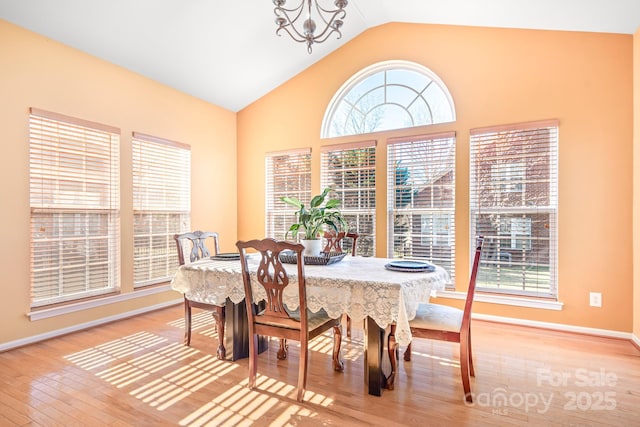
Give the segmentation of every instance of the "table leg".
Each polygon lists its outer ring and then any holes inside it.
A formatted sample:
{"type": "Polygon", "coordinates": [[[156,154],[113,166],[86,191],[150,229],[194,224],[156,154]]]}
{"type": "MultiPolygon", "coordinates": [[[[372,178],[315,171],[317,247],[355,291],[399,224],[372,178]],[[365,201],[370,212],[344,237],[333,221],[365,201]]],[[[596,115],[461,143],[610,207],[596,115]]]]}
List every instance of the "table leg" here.
{"type": "Polygon", "coordinates": [[[383,390],[386,386],[386,378],[382,369],[382,361],[384,344],[385,330],[379,327],[375,321],[371,317],[367,317],[365,324],[365,370],[364,375],[366,384],[368,384],[368,391],[370,395],[381,396],[383,390]]]}
{"type": "Polygon", "coordinates": [[[225,330],[226,326],[225,313],[226,307],[215,306],[213,313],[213,316],[215,320],[217,333],[219,345],[217,351],[217,358],[220,360],[225,360],[226,356],[225,341],[225,330]]]}
{"type": "MultiPolygon", "coordinates": [[[[224,338],[226,353],[226,359],[233,361],[250,356],[249,351],[248,322],[245,302],[244,300],[235,305],[231,300],[227,298],[225,308],[225,327],[226,331],[224,338]]],[[[258,340],[258,352],[261,353],[268,348],[268,338],[260,336],[258,340]]]]}

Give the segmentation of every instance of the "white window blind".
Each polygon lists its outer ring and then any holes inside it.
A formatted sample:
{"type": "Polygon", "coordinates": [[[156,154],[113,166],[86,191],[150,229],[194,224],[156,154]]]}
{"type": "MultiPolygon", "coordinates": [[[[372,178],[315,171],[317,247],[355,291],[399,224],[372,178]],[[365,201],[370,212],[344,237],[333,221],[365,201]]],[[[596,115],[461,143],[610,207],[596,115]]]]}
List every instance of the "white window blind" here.
{"type": "MultiPolygon", "coordinates": [[[[321,148],[321,189],[328,187],[333,188],[330,197],[341,201],[340,209],[349,223],[349,231],[357,232],[359,236],[356,250],[358,255],[369,256],[375,256],[375,185],[376,141],[367,141],[357,143],[326,146],[321,148]]],[[[346,246],[344,250],[349,252],[351,248],[346,246]]]]}
{"type": "Polygon", "coordinates": [[[144,286],[169,280],[178,266],[178,256],[175,242],[173,238],[174,234],[190,231],[191,175],[191,146],[135,132],[132,139],[133,154],[133,198],[134,220],[134,287],[144,286]]]}
{"type": "Polygon", "coordinates": [[[303,148],[305,149],[268,153],[265,160],[266,182],[265,216],[266,220],[265,228],[266,236],[281,240],[285,240],[285,235],[291,224],[295,222],[294,207],[286,204],[279,199],[284,196],[295,197],[308,206],[311,198],[311,148],[303,148]]]}
{"type": "Polygon", "coordinates": [[[475,129],[471,130],[470,162],[471,166],[470,179],[471,239],[480,234],[485,236],[482,259],[478,273],[477,284],[479,290],[543,297],[557,297],[557,267],[558,151],[558,120],[543,121],[475,129]]]}
{"type": "Polygon", "coordinates": [[[30,146],[29,159],[30,163],[31,259],[31,307],[38,307],[113,292],[119,289],[120,264],[119,247],[119,145],[120,129],[33,108],[30,110],[29,133],[30,146]]]}
{"type": "Polygon", "coordinates": [[[388,216],[388,256],[395,258],[425,259],[434,262],[447,270],[453,279],[455,272],[455,132],[434,134],[392,139],[388,141],[388,216]]]}

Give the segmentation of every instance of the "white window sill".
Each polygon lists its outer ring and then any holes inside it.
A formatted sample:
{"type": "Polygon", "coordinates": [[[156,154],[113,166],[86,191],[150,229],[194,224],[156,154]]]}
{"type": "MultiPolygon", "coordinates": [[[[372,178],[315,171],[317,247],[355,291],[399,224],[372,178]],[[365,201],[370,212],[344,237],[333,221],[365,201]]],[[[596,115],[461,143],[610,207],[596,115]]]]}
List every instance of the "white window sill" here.
{"type": "Polygon", "coordinates": [[[165,292],[172,289],[170,284],[137,290],[127,293],[104,297],[76,303],[67,304],[52,308],[31,311],[27,313],[31,321],[35,321],[63,315],[116,303],[146,296],[165,292]]]}
{"type": "MultiPolygon", "coordinates": [[[[525,307],[561,311],[564,304],[561,302],[548,300],[525,298],[514,296],[509,296],[501,295],[476,293],[474,296],[474,301],[479,302],[525,307]]],[[[466,292],[448,291],[436,291],[436,297],[464,300],[466,297],[466,292]]]]}

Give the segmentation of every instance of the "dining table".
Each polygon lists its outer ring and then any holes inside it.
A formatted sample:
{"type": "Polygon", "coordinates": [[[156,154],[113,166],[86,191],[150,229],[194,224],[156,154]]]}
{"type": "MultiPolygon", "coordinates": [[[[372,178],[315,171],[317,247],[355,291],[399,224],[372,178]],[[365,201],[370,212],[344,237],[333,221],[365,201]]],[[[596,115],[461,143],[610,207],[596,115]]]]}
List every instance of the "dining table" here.
{"type": "MultiPolygon", "coordinates": [[[[429,269],[392,268],[399,261],[387,258],[353,256],[347,255],[338,262],[322,265],[304,265],[304,271],[307,289],[307,306],[313,313],[323,309],[332,319],[347,314],[353,321],[364,321],[364,332],[365,382],[371,395],[380,396],[386,385],[387,378],[383,371],[385,332],[390,325],[395,324],[395,338],[398,345],[407,346],[412,340],[409,321],[415,317],[419,303],[427,303],[434,292],[443,289],[451,281],[448,272],[440,266],[431,264],[429,269]]],[[[213,257],[180,266],[171,281],[172,289],[185,294],[188,298],[226,307],[224,343],[227,358],[233,360],[248,356],[248,344],[245,296],[240,260],[232,258],[213,257]]],[[[284,293],[284,303],[293,310],[299,307],[297,286],[288,286],[284,293]]],[[[248,254],[248,268],[254,276],[259,262],[259,254],[248,254]]],[[[297,281],[296,265],[284,263],[290,281],[297,281]]],[[[255,283],[253,287],[255,303],[263,299],[264,289],[255,283]]]]}

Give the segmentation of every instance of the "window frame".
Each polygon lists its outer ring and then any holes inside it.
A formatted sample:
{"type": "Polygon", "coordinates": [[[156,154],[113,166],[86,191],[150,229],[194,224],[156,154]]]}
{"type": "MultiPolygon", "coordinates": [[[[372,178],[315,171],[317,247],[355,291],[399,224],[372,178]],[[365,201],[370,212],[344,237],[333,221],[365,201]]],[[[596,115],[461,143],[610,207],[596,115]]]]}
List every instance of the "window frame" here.
{"type": "Polygon", "coordinates": [[[186,144],[137,132],[132,132],[132,182],[133,204],[133,281],[135,289],[169,281],[178,266],[178,257],[173,235],[190,231],[191,213],[191,147],[186,144]]]}
{"type": "Polygon", "coordinates": [[[477,291],[517,296],[536,297],[557,300],[558,296],[557,276],[558,272],[558,184],[559,120],[552,119],[470,129],[470,171],[469,184],[470,206],[470,239],[479,234],[485,234],[485,245],[494,240],[494,254],[484,250],[479,270],[477,291]],[[495,194],[508,177],[495,178],[495,168],[491,167],[490,179],[483,190],[479,189],[484,181],[478,177],[491,161],[500,161],[504,164],[522,163],[523,178],[521,191],[504,193],[502,202],[506,206],[494,206],[499,195],[490,195],[492,190],[495,194]],[[548,229],[548,237],[535,233],[529,238],[513,229],[514,219],[529,220],[531,229],[535,229],[533,218],[544,219],[543,223],[537,225],[539,230],[548,229]],[[479,217],[499,219],[499,228],[493,236],[487,228],[478,229],[479,217]],[[520,277],[523,281],[521,289],[515,289],[520,285],[507,283],[509,277],[520,277]],[[497,282],[493,285],[485,284],[494,270],[497,282]],[[487,150],[493,150],[494,154],[480,154],[480,145],[487,150]],[[547,201],[546,204],[534,204],[536,198],[547,201]],[[527,169],[531,169],[531,179],[527,178],[527,169]],[[508,154],[522,150],[523,155],[508,154]],[[502,241],[508,242],[504,253],[502,241]],[[548,258],[548,263],[534,262],[548,258]],[[524,148],[528,141],[533,148],[524,148]],[[548,175],[540,175],[547,168],[548,175]],[[520,201],[521,205],[515,205],[515,201],[520,201]],[[548,240],[548,248],[543,245],[548,240]],[[479,204],[480,196],[484,202],[479,204]],[[529,160],[530,168],[525,165],[529,160]],[[528,198],[527,194],[536,194],[528,198]],[[546,188],[546,193],[540,192],[546,188]],[[548,274],[543,273],[548,268],[548,274]],[[505,284],[501,283],[503,276],[505,284]]]}
{"type": "Polygon", "coordinates": [[[349,231],[358,233],[358,237],[356,251],[357,255],[370,256],[375,256],[376,196],[375,192],[376,172],[376,150],[377,142],[373,140],[330,145],[321,146],[321,189],[332,187],[331,197],[341,201],[340,210],[349,222],[350,227],[349,231]],[[359,164],[350,168],[339,169],[330,167],[329,160],[331,155],[349,155],[359,153],[365,153],[367,164],[359,164]],[[345,175],[349,173],[357,173],[358,179],[367,173],[374,183],[369,187],[359,186],[349,189],[345,188],[329,176],[341,172],[341,182],[351,181],[345,175]],[[349,199],[349,193],[358,193],[357,200],[373,202],[370,206],[362,208],[354,207],[345,202],[349,199]],[[366,220],[366,216],[371,217],[370,221],[366,220]],[[349,221],[355,217],[355,221],[349,221]]]}
{"type": "Polygon", "coordinates": [[[29,111],[30,249],[30,308],[35,309],[118,292],[120,288],[120,128],[31,107],[29,111]]]}
{"type": "Polygon", "coordinates": [[[265,154],[265,236],[280,240],[286,240],[286,235],[290,224],[296,222],[294,214],[296,209],[280,200],[282,196],[295,197],[308,206],[311,199],[311,148],[307,148],[270,152],[265,154]],[[276,171],[275,159],[282,159],[283,173],[276,171]],[[277,222],[282,222],[282,227],[277,226],[277,222]],[[284,172],[288,166],[289,172],[284,172]]]}
{"type": "MultiPolygon", "coordinates": [[[[423,229],[425,215],[434,218],[446,215],[450,218],[450,231],[447,245],[437,245],[433,243],[434,239],[440,240],[444,237],[440,234],[431,236],[432,243],[425,249],[415,249],[419,251],[427,250],[429,254],[422,255],[414,253],[413,242],[411,246],[411,255],[407,258],[414,259],[423,259],[445,267],[451,278],[450,289],[455,281],[455,273],[456,259],[455,255],[456,211],[455,197],[456,177],[456,133],[452,131],[395,138],[389,139],[387,143],[387,224],[388,228],[387,239],[387,255],[390,259],[399,257],[395,250],[395,240],[396,217],[402,214],[412,218],[419,215],[419,225],[420,233],[419,237],[413,236],[411,230],[407,230],[412,242],[418,237],[421,243],[425,243],[425,237],[421,233],[423,229]],[[419,197],[418,186],[410,183],[397,184],[398,159],[414,159],[424,156],[425,162],[429,155],[425,150],[429,141],[445,141],[442,146],[449,145],[447,149],[433,151],[432,155],[443,156],[438,179],[445,179],[441,185],[435,181],[428,185],[426,184],[421,188],[427,189],[431,207],[396,207],[397,192],[399,189],[405,192],[409,191],[410,199],[409,206],[419,197]],[[434,200],[442,196],[451,206],[434,207],[434,200]],[[402,148],[404,147],[419,144],[416,148],[402,148]]],[[[409,228],[414,229],[416,224],[410,224],[409,228]]],[[[411,169],[408,173],[411,180],[411,169]]],[[[430,229],[434,231],[433,224],[430,229]]]]}
{"type": "Polygon", "coordinates": [[[446,85],[433,71],[418,63],[400,60],[390,60],[371,65],[361,70],[348,79],[334,95],[325,111],[321,128],[321,139],[357,135],[380,131],[393,130],[452,122],[456,122],[456,111],[453,99],[446,85]],[[395,124],[379,124],[380,117],[385,118],[387,111],[394,111],[392,119],[395,124]],[[414,79],[423,79],[429,83],[419,83],[406,76],[402,79],[394,80],[401,73],[415,73],[414,79]],[[410,125],[398,125],[401,116],[410,121],[410,125]],[[405,91],[404,96],[394,97],[394,91],[405,91]],[[348,123],[354,123],[355,129],[351,131],[346,130],[348,123]],[[445,109],[447,117],[440,117],[438,111],[445,109]],[[344,126],[337,122],[344,118],[344,126]],[[361,94],[357,91],[361,88],[365,92],[361,94]],[[335,131],[336,127],[343,130],[339,132],[335,131]],[[431,87],[438,91],[434,93],[431,87]]]}

